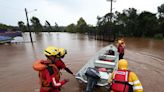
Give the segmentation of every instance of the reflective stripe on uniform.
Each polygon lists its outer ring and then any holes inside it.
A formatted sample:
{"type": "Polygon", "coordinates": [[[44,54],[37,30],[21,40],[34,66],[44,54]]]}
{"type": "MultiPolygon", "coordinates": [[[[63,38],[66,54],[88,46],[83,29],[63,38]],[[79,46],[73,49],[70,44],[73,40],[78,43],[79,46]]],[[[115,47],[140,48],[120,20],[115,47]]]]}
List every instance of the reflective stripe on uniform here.
{"type": "Polygon", "coordinates": [[[133,82],[135,84],[139,84],[140,82],[141,81],[137,80],[133,82]]]}
{"type": "Polygon", "coordinates": [[[127,82],[131,85],[135,84],[132,82],[131,82],[127,82]]]}
{"type": "Polygon", "coordinates": [[[143,89],[143,88],[139,80],[137,80],[133,82],[134,86],[133,84],[133,89],[136,90],[143,89]]]}
{"type": "Polygon", "coordinates": [[[128,81],[128,71],[126,71],[125,80],[126,81],[128,81]]]}
{"type": "Polygon", "coordinates": [[[55,86],[61,86],[61,83],[57,83],[55,79],[56,78],[52,78],[54,85],[55,86]]]}
{"type": "Polygon", "coordinates": [[[137,90],[142,89],[144,88],[141,86],[133,86],[133,90],[137,90]]]}

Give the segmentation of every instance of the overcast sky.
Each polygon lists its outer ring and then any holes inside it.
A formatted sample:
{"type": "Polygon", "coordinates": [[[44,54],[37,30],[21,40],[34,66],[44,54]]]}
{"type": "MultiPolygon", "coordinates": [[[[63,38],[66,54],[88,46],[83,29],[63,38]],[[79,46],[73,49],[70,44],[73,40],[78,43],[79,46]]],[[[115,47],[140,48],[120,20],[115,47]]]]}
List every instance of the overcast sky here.
{"type": "MultiPolygon", "coordinates": [[[[3,23],[9,25],[14,25],[16,26],[18,21],[22,21],[26,23],[26,19],[25,15],[24,8],[28,8],[27,9],[29,13],[29,18],[32,18],[30,17],[35,16],[39,18],[41,22],[42,26],[43,25],[45,24],[45,20],[47,20],[49,21],[51,25],[55,25],[55,23],[56,21],[59,26],[66,26],[72,23],[75,23],[76,25],[77,20],[81,17],[83,17],[88,24],[95,25],[97,21],[97,16],[102,16],[109,12],[110,12],[110,2],[109,2],[106,0],[0,0],[0,23],[3,23]],[[37,11],[32,11],[35,9],[37,9],[37,11]]],[[[134,8],[135,8],[140,12],[145,10],[154,13],[158,12],[157,11],[157,7],[164,3],[164,1],[162,0],[115,0],[117,1],[113,3],[113,11],[117,11],[122,12],[123,9],[134,8]]]]}

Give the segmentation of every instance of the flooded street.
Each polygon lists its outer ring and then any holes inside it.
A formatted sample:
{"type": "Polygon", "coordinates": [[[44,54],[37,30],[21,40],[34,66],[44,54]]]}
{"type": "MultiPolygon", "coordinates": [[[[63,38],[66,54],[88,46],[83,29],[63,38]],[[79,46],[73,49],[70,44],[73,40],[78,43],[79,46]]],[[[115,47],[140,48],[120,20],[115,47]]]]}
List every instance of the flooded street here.
{"type": "MultiPolygon", "coordinates": [[[[67,49],[68,53],[64,59],[65,64],[75,73],[99,50],[109,44],[109,42],[99,41],[93,39],[89,39],[87,35],[76,34],[64,33],[41,33],[33,35],[34,43],[32,44],[30,43],[29,34],[25,33],[24,36],[25,43],[10,44],[6,44],[0,45],[0,92],[38,92],[39,88],[39,80],[37,72],[32,69],[32,64],[35,60],[40,59],[46,59],[42,51],[48,46],[53,46],[62,47],[67,49]]],[[[126,44],[125,57],[129,62],[129,69],[137,74],[143,86],[145,92],[164,92],[163,83],[164,85],[164,78],[163,80],[164,74],[164,41],[154,40],[139,38],[126,38],[126,44]]],[[[70,82],[63,86],[61,92],[82,92],[83,86],[78,84],[78,83],[74,77],[63,70],[62,73],[62,78],[69,78],[70,82]]],[[[101,88],[97,88],[94,92],[108,92],[101,88]]]]}

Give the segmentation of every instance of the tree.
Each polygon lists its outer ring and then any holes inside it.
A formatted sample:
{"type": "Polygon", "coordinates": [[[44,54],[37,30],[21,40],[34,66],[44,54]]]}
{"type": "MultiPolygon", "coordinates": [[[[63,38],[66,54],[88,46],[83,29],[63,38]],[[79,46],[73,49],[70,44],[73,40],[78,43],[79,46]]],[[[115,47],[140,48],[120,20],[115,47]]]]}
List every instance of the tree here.
{"type": "Polygon", "coordinates": [[[163,35],[164,37],[164,4],[162,4],[162,5],[158,7],[159,19],[158,18],[159,26],[159,32],[158,33],[163,35]]]}
{"type": "Polygon", "coordinates": [[[9,26],[4,24],[0,23],[0,29],[6,30],[11,27],[9,27],[9,26]]]}
{"type": "Polygon", "coordinates": [[[20,30],[23,32],[27,31],[26,26],[25,26],[23,21],[18,21],[18,25],[20,30]]]}
{"type": "Polygon", "coordinates": [[[41,32],[42,30],[42,26],[39,19],[38,18],[33,16],[31,19],[32,26],[34,31],[37,32],[41,32]]]}
{"type": "Polygon", "coordinates": [[[149,37],[153,37],[156,32],[158,24],[156,16],[157,15],[152,13],[145,11],[141,13],[138,18],[139,24],[138,28],[141,32],[143,37],[144,36],[149,37]]]}
{"type": "Polygon", "coordinates": [[[73,24],[71,24],[66,27],[66,31],[68,32],[75,33],[76,31],[76,25],[72,23],[73,24]]]}
{"type": "Polygon", "coordinates": [[[45,23],[46,31],[48,31],[48,32],[52,31],[52,28],[50,23],[46,20],[45,23]]]}
{"type": "Polygon", "coordinates": [[[159,16],[164,18],[164,4],[162,4],[162,5],[158,7],[158,10],[159,16]]]}
{"type": "Polygon", "coordinates": [[[61,31],[60,30],[58,25],[55,21],[55,27],[54,28],[55,32],[61,31]]]}
{"type": "Polygon", "coordinates": [[[101,19],[103,19],[99,16],[97,16],[97,26],[99,27],[101,24],[101,19]]]}
{"type": "Polygon", "coordinates": [[[77,31],[81,33],[83,33],[87,32],[87,27],[88,27],[84,19],[82,17],[77,21],[77,25],[76,28],[77,26],[77,31]]]}
{"type": "Polygon", "coordinates": [[[121,13],[117,11],[116,10],[114,17],[114,22],[116,26],[115,30],[117,30],[117,35],[120,36],[126,33],[124,32],[126,31],[125,28],[127,26],[127,22],[128,18],[126,14],[124,13],[125,12],[121,13]]]}
{"type": "Polygon", "coordinates": [[[138,37],[140,32],[138,30],[138,17],[137,10],[134,8],[129,8],[128,10],[124,10],[123,13],[126,15],[125,24],[126,22],[125,26],[126,24],[125,28],[126,34],[130,36],[137,36],[138,37]]]}

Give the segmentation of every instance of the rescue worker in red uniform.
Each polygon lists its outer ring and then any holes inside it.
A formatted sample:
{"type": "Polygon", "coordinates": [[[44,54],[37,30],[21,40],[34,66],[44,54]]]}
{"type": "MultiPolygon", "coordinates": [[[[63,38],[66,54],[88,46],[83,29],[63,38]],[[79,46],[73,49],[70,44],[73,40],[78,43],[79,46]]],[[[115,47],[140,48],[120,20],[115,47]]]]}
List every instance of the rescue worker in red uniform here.
{"type": "MultiPolygon", "coordinates": [[[[65,58],[63,57],[67,54],[67,50],[63,48],[59,48],[58,51],[59,49],[59,54],[57,55],[56,62],[54,63],[57,67],[59,70],[64,69],[69,73],[73,75],[75,74],[67,67],[66,67],[65,63],[60,59],[65,58]]],[[[34,69],[38,71],[43,69],[47,67],[46,66],[42,64],[40,63],[42,62],[36,62],[33,67],[34,69]]]]}
{"type": "Polygon", "coordinates": [[[114,71],[112,74],[111,78],[108,79],[110,80],[108,80],[110,84],[111,92],[143,92],[143,88],[142,85],[137,76],[133,71],[132,73],[129,69],[128,71],[128,64],[127,60],[123,59],[121,59],[120,61],[119,59],[118,66],[118,70],[114,71]]]}
{"type": "MultiPolygon", "coordinates": [[[[57,56],[59,53],[58,48],[50,46],[51,47],[49,47],[46,49],[45,49],[44,53],[47,58],[47,60],[39,60],[36,62],[40,62],[41,65],[45,66],[45,68],[43,68],[39,71],[39,75],[41,87],[40,88],[40,92],[59,92],[59,88],[70,80],[66,79],[65,79],[61,81],[58,80],[60,80],[60,76],[59,71],[55,64],[53,63],[57,62],[57,56]]],[[[34,68],[34,65],[33,66],[34,68]]]]}
{"type": "Polygon", "coordinates": [[[67,67],[66,67],[65,63],[62,61],[62,57],[63,59],[67,53],[67,50],[63,48],[59,48],[59,53],[57,62],[55,63],[59,70],[64,69],[69,73],[73,75],[74,75],[72,71],[67,67]]]}
{"type": "Polygon", "coordinates": [[[122,40],[118,40],[117,48],[118,50],[119,56],[119,60],[122,59],[123,59],[125,46],[125,42],[122,40]]]}

